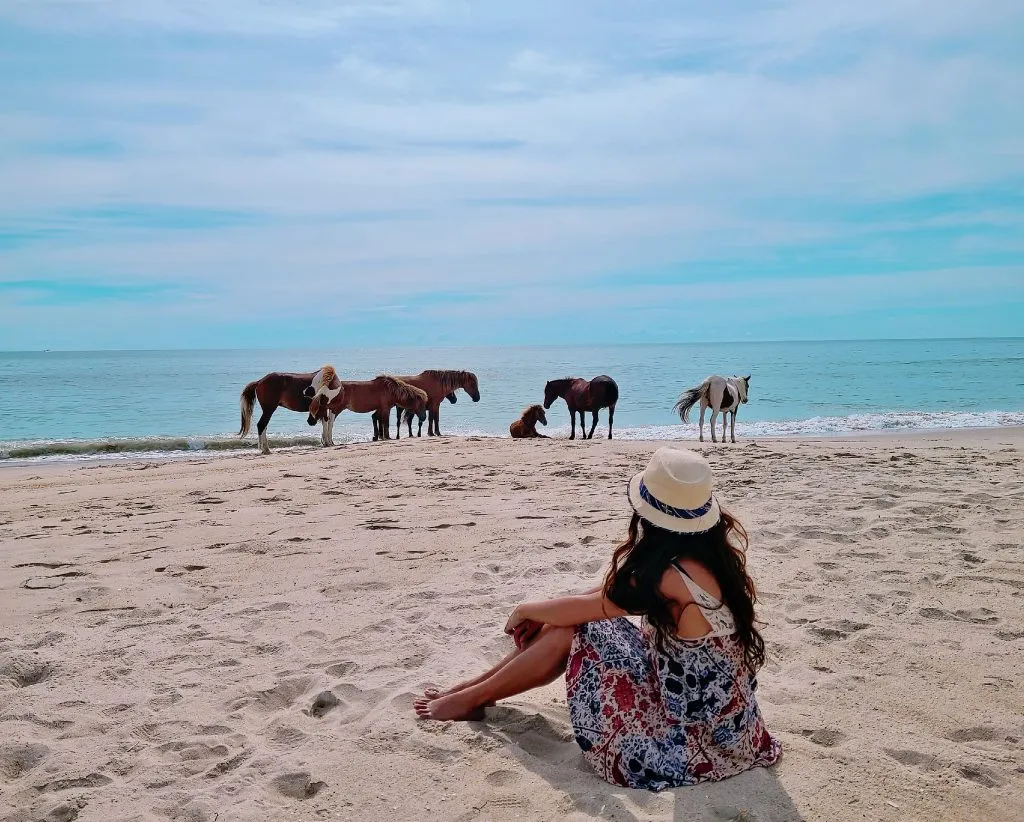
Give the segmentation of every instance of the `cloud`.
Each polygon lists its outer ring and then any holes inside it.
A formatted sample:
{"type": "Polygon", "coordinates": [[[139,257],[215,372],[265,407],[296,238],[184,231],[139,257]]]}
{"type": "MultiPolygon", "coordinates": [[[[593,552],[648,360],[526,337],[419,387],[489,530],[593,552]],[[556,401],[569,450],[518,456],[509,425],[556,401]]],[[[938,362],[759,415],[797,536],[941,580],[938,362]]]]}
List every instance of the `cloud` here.
{"type": "MultiPolygon", "coordinates": [[[[0,282],[59,277],[72,282],[200,283],[233,311],[253,317],[292,312],[298,325],[316,299],[329,299],[385,322],[417,323],[399,310],[459,308],[458,293],[489,294],[511,282],[545,297],[501,303],[529,319],[548,307],[570,312],[586,288],[642,294],[660,312],[657,287],[684,287],[712,275],[759,305],[762,318],[790,308],[791,294],[760,287],[764,280],[937,270],[1020,270],[1024,167],[1023,53],[1024,7],[1004,0],[863,4],[845,0],[682,4],[583,2],[482,7],[426,0],[340,4],[316,0],[33,0],[0,9],[0,44],[8,70],[0,78],[0,282]]],[[[174,291],[159,294],[162,316],[213,322],[196,301],[174,291]]],[[[634,336],[673,334],[673,326],[639,325],[634,336]]],[[[608,297],[590,310],[612,317],[619,302],[608,297]]],[[[18,347],[17,330],[9,325],[0,347],[18,347]]],[[[1010,277],[1004,285],[1013,300],[1024,286],[1010,277]]],[[[484,343],[494,323],[474,331],[484,343]]]]}

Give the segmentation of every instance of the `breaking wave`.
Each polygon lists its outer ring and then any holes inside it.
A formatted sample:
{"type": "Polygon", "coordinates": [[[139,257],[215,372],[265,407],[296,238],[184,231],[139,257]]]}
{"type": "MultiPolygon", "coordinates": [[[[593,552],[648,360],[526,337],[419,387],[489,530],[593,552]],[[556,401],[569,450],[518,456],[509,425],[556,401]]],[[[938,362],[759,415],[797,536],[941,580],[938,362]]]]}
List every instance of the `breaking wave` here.
{"type": "MultiPolygon", "coordinates": [[[[878,433],[1024,426],[1024,412],[947,412],[892,411],[883,413],[866,413],[843,416],[821,416],[804,419],[764,421],[737,421],[736,432],[738,437],[820,437],[878,433]]],[[[0,461],[65,461],[140,458],[168,459],[256,450],[257,446],[253,437],[243,439],[228,435],[213,436],[117,438],[86,440],[45,440],[0,442],[0,461]]],[[[615,437],[627,440],[661,440],[696,439],[698,427],[692,424],[638,426],[615,428],[615,437]]],[[[271,449],[319,446],[319,436],[270,436],[271,449]]],[[[507,432],[453,427],[448,432],[454,436],[507,437],[507,432]]],[[[338,444],[366,440],[364,436],[336,427],[335,440],[338,444]]],[[[551,426],[544,432],[555,437],[568,436],[568,426],[551,426]]],[[[603,419],[595,433],[595,438],[608,430],[603,419]]],[[[710,438],[707,426],[704,437],[710,438]]]]}

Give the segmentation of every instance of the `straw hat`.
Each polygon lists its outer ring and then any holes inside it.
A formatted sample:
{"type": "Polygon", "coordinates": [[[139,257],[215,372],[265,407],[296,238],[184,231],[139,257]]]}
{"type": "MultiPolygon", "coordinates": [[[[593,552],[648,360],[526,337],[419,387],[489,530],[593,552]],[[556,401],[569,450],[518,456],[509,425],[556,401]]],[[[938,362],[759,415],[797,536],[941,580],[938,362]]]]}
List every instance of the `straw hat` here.
{"type": "Polygon", "coordinates": [[[690,450],[663,446],[655,452],[646,468],[631,479],[628,486],[628,497],[632,507],[641,518],[660,528],[677,533],[699,533],[712,529],[720,520],[720,506],[712,494],[713,484],[711,467],[702,455],[690,450]]]}

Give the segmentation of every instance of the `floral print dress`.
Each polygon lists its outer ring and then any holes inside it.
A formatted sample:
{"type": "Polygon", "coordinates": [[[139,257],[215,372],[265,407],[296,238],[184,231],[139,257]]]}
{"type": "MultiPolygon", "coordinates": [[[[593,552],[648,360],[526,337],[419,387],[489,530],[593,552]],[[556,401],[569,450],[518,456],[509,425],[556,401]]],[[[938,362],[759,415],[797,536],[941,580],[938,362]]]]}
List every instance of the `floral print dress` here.
{"type": "Polygon", "coordinates": [[[669,639],[663,653],[656,646],[654,629],[645,623],[639,629],[625,617],[588,623],[577,627],[566,671],[569,710],[576,737],[586,759],[604,779],[616,785],[660,791],[664,788],[720,780],[754,767],[774,765],[781,753],[780,744],[766,731],[754,694],[756,682],[745,664],[743,644],[738,640],[730,611],[678,569],[712,630],[699,640],[669,639]]]}

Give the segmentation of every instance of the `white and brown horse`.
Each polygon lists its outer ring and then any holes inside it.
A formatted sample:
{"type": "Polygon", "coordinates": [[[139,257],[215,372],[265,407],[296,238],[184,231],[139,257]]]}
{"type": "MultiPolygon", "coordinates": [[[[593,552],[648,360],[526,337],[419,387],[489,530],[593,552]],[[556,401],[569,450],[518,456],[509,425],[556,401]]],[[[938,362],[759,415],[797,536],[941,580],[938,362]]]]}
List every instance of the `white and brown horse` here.
{"type": "Polygon", "coordinates": [[[704,441],[703,430],[705,411],[709,406],[712,410],[710,423],[711,427],[712,442],[717,442],[715,430],[718,412],[723,412],[722,442],[726,442],[726,427],[731,412],[731,441],[735,444],[735,420],[739,405],[747,403],[750,376],[736,376],[729,378],[714,375],[707,378],[698,386],[688,390],[681,395],[674,407],[682,422],[689,423],[689,410],[699,402],[700,406],[700,441],[704,441]]]}
{"type": "MultiPolygon", "coordinates": [[[[310,400],[304,393],[316,375],[323,375],[328,384],[328,393],[333,391],[332,398],[338,395],[340,382],[333,367],[325,364],[318,372],[297,373],[272,372],[246,385],[240,396],[241,418],[239,437],[245,437],[250,431],[255,401],[259,401],[262,413],[257,425],[259,447],[263,454],[269,454],[269,441],[266,430],[274,411],[279,407],[298,412],[309,412],[310,400]]],[[[324,446],[332,444],[326,418],[324,419],[321,439],[324,446]]]]}

